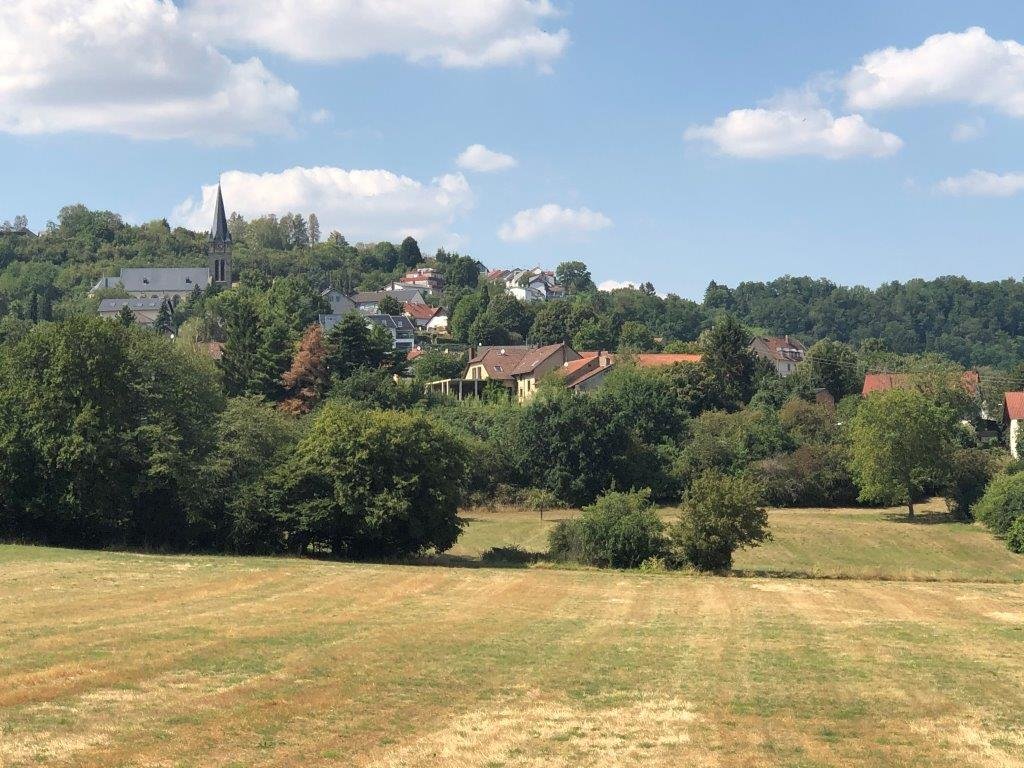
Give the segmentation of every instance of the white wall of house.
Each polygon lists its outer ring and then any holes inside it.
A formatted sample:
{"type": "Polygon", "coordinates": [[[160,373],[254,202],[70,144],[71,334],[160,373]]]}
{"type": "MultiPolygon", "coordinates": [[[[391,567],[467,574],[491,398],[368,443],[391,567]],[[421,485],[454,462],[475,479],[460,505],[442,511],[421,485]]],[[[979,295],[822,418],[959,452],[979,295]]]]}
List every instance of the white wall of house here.
{"type": "Polygon", "coordinates": [[[1021,420],[1017,419],[1010,420],[1009,436],[1009,449],[1014,459],[1019,459],[1018,450],[1018,439],[1020,432],[1021,420]]]}

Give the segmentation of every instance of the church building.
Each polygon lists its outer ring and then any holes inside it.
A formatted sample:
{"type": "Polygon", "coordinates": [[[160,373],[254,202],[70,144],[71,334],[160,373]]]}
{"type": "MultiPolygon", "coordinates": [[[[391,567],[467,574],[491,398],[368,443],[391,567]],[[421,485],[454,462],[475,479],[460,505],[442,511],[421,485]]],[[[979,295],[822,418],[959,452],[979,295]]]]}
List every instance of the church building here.
{"type": "Polygon", "coordinates": [[[218,184],[215,213],[207,244],[208,267],[139,267],[123,268],[118,277],[102,277],[91,289],[90,296],[103,289],[122,289],[135,299],[161,299],[188,298],[198,286],[201,290],[212,284],[230,288],[232,282],[232,241],[227,222],[221,189],[218,184]]]}

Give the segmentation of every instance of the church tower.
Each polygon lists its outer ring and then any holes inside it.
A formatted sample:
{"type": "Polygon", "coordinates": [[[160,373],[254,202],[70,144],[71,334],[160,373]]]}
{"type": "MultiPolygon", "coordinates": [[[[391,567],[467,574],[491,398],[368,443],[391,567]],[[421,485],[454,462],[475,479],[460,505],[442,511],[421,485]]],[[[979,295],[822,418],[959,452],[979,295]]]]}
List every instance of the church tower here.
{"type": "Polygon", "coordinates": [[[231,264],[232,246],[232,241],[227,223],[220,185],[218,185],[215,213],[208,243],[208,260],[211,283],[219,286],[230,287],[232,283],[232,268],[231,264]]]}

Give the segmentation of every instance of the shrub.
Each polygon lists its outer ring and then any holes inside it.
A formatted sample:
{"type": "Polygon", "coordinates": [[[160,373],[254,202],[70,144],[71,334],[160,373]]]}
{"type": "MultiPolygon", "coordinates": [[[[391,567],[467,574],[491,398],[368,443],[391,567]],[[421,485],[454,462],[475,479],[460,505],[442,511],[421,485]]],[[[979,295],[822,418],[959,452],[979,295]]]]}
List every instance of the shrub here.
{"type": "Polygon", "coordinates": [[[664,525],[651,506],[649,491],[637,492],[610,492],[585,509],[579,518],[559,522],[549,536],[550,553],[555,559],[576,561],[601,567],[634,568],[650,558],[662,555],[665,550],[664,525]]]}
{"type": "Polygon", "coordinates": [[[1024,515],[1024,473],[1009,475],[999,475],[993,478],[982,497],[971,510],[976,518],[999,536],[1006,536],[1015,522],[1024,515]]]}
{"type": "Polygon", "coordinates": [[[1020,554],[1024,554],[1024,515],[1016,519],[1007,533],[1006,539],[1006,543],[1009,549],[1014,552],[1020,554]]]}
{"type": "Polygon", "coordinates": [[[997,458],[992,452],[975,448],[961,448],[952,452],[950,458],[948,487],[945,491],[947,506],[954,517],[959,520],[968,521],[972,520],[971,509],[982,497],[988,484],[998,469],[997,458]]]}
{"type": "Polygon", "coordinates": [[[736,549],[756,545],[770,538],[766,511],[760,506],[762,492],[749,478],[729,476],[710,470],[696,479],[685,496],[679,519],[671,531],[672,539],[682,559],[700,570],[725,570],[731,567],[733,554],[736,549]]]}
{"type": "Polygon", "coordinates": [[[798,507],[816,506],[821,507],[847,506],[856,502],[858,492],[848,468],[848,454],[845,448],[839,445],[805,445],[788,454],[783,454],[758,462],[752,470],[762,484],[764,502],[775,506],[798,507]]]}
{"type": "Polygon", "coordinates": [[[486,550],[481,557],[481,562],[486,565],[493,566],[517,566],[526,565],[537,561],[539,557],[538,553],[529,552],[517,546],[495,547],[486,550]]]}

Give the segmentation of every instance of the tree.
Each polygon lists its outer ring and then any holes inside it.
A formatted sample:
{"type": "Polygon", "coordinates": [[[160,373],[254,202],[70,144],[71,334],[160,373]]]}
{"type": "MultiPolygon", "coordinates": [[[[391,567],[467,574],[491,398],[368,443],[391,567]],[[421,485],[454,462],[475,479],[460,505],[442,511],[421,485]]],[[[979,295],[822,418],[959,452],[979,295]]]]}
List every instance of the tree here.
{"type": "Polygon", "coordinates": [[[171,335],[174,331],[174,326],[170,303],[165,300],[161,304],[156,318],[152,327],[158,332],[165,335],[171,335]]]}
{"type": "Polygon", "coordinates": [[[717,571],[731,568],[733,555],[737,549],[758,545],[770,538],[766,511],[761,507],[761,491],[750,479],[740,476],[731,476],[712,471],[703,474],[694,481],[685,495],[679,519],[672,529],[671,536],[683,559],[699,570],[717,571]]]}
{"type": "Polygon", "coordinates": [[[902,503],[907,505],[909,518],[914,518],[914,502],[925,484],[945,481],[956,426],[954,414],[947,408],[936,405],[917,390],[910,389],[894,389],[873,394],[862,403],[852,423],[852,469],[859,488],[861,502],[902,503]]]}
{"type": "Polygon", "coordinates": [[[447,287],[455,287],[476,288],[480,278],[480,266],[474,259],[456,254],[442,267],[442,275],[447,287]]]}
{"type": "Polygon", "coordinates": [[[228,395],[264,394],[272,380],[276,381],[280,374],[273,369],[266,357],[266,350],[262,324],[254,293],[249,289],[230,290],[218,297],[218,311],[223,318],[225,338],[222,357],[218,363],[224,375],[224,385],[228,395]]]}
{"type": "Polygon", "coordinates": [[[411,268],[420,263],[423,259],[418,243],[413,237],[407,236],[402,242],[399,249],[399,262],[407,268],[411,268]]]}
{"type": "Polygon", "coordinates": [[[197,483],[197,466],[213,446],[212,419],[224,406],[210,360],[176,347],[171,341],[133,326],[129,328],[93,316],[37,326],[0,356],[0,537],[16,536],[19,540],[73,546],[148,546],[178,549],[211,545],[204,526],[196,524],[191,512],[202,490],[197,483]]]}
{"type": "Polygon", "coordinates": [[[457,513],[464,490],[467,471],[467,455],[463,444],[425,415],[388,411],[361,411],[344,404],[330,402],[320,411],[307,435],[299,442],[290,461],[277,472],[277,508],[290,546],[300,552],[313,542],[327,546],[335,557],[398,557],[432,550],[442,552],[454,545],[462,526],[457,513]]]}
{"type": "Polygon", "coordinates": [[[837,402],[848,395],[860,392],[863,377],[856,354],[848,345],[829,339],[823,339],[812,345],[807,351],[803,365],[806,371],[809,385],[814,388],[825,388],[837,402]]]}
{"type": "Polygon", "coordinates": [[[308,219],[308,232],[309,242],[313,245],[319,244],[321,237],[321,231],[317,215],[314,213],[310,213],[308,219]]]}
{"type": "Polygon", "coordinates": [[[363,316],[356,312],[350,312],[333,327],[327,337],[327,364],[331,375],[340,379],[346,378],[360,368],[378,368],[388,361],[391,351],[390,337],[384,338],[372,332],[363,316]]]}
{"type": "Polygon", "coordinates": [[[330,386],[330,372],[328,366],[328,352],[322,326],[314,324],[307,329],[289,368],[282,376],[282,384],[286,391],[286,397],[279,406],[282,411],[296,415],[308,413],[323,398],[330,386]]]}
{"type": "Polygon", "coordinates": [[[463,342],[470,342],[470,331],[473,324],[480,315],[486,310],[486,297],[479,291],[474,291],[462,297],[455,305],[449,320],[449,331],[455,340],[463,342]]]}
{"type": "Polygon", "coordinates": [[[593,502],[598,495],[612,486],[618,467],[618,460],[629,443],[629,433],[613,411],[610,402],[584,396],[578,396],[563,390],[553,390],[549,395],[533,399],[521,412],[512,435],[513,453],[518,464],[520,476],[531,484],[547,489],[567,503],[581,505],[593,502]]]}
{"type": "Polygon", "coordinates": [[[388,295],[384,295],[378,303],[378,313],[388,315],[401,315],[403,312],[403,306],[395,297],[388,295]]]}
{"type": "Polygon", "coordinates": [[[728,408],[737,408],[748,401],[753,392],[756,366],[754,356],[749,350],[751,335],[732,314],[724,314],[719,316],[712,328],[705,332],[700,341],[703,365],[708,369],[715,381],[722,404],[728,408]]]}
{"type": "Polygon", "coordinates": [[[559,264],[555,271],[556,281],[564,287],[567,293],[571,295],[595,290],[596,288],[589,270],[582,261],[567,261],[559,264]]]}
{"type": "Polygon", "coordinates": [[[619,349],[624,352],[644,352],[654,350],[656,346],[653,334],[647,326],[642,323],[634,321],[627,321],[622,326],[619,336],[619,349]]]}
{"type": "Polygon", "coordinates": [[[451,378],[458,378],[461,374],[466,362],[466,356],[462,354],[448,354],[438,351],[426,351],[414,360],[412,365],[414,376],[417,381],[425,382],[451,378]]]}
{"type": "Polygon", "coordinates": [[[471,344],[480,345],[507,345],[512,341],[509,333],[490,312],[483,312],[473,322],[468,333],[468,340],[471,344]]]}
{"type": "Polygon", "coordinates": [[[125,327],[132,327],[135,323],[135,314],[127,304],[122,306],[117,315],[117,319],[118,323],[125,327]]]}
{"type": "Polygon", "coordinates": [[[972,508],[973,516],[998,536],[1007,536],[1017,521],[1024,516],[1024,473],[1019,472],[1011,475],[1004,474],[995,476],[989,484],[982,497],[972,508]]]}
{"type": "Polygon", "coordinates": [[[528,337],[531,343],[542,345],[553,344],[564,342],[569,343],[573,336],[569,333],[568,326],[571,308],[566,301],[552,301],[544,303],[538,311],[531,326],[528,337]]]}

